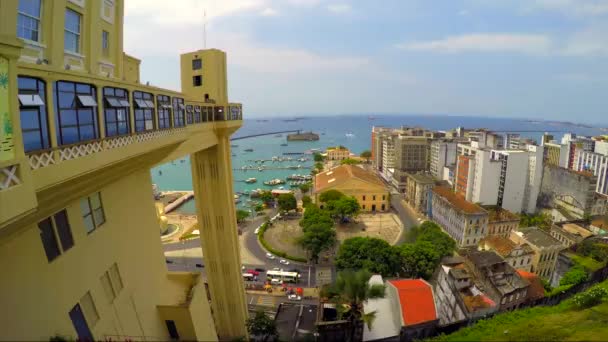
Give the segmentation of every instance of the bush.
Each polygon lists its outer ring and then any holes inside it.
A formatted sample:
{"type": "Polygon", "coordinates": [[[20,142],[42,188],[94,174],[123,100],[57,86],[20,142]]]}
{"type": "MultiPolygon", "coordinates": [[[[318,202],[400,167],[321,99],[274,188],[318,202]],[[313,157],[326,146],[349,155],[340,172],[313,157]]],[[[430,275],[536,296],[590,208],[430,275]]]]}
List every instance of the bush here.
{"type": "Polygon", "coordinates": [[[309,261],[305,258],[298,257],[289,255],[285,252],[274,249],[264,238],[264,234],[269,225],[268,222],[261,225],[260,230],[258,234],[258,238],[263,247],[269,252],[282,258],[287,259],[298,262],[306,262],[309,261]]]}
{"type": "Polygon", "coordinates": [[[604,288],[600,287],[595,287],[590,290],[585,292],[583,292],[578,294],[573,297],[573,301],[576,306],[580,308],[588,308],[596,305],[601,303],[602,299],[608,295],[608,291],[604,288]]]}
{"type": "Polygon", "coordinates": [[[576,265],[567,271],[561,279],[559,284],[560,286],[569,285],[576,285],[585,281],[588,279],[588,275],[584,268],[580,265],[576,265]]]}

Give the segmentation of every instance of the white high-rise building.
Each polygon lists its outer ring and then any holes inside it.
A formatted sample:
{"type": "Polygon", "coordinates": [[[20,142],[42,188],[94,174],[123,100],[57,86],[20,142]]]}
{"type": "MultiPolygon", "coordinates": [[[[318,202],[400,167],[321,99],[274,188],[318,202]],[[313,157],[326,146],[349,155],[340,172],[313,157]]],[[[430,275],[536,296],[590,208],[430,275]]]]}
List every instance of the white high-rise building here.
{"type": "Polygon", "coordinates": [[[581,150],[576,150],[573,169],[577,171],[588,171],[593,173],[597,177],[596,192],[606,195],[608,195],[608,156],[598,153],[581,150]]]}
{"type": "Polygon", "coordinates": [[[441,140],[433,140],[430,145],[430,173],[435,177],[439,179],[443,179],[444,167],[452,165],[456,163],[456,159],[457,151],[456,153],[457,141],[441,140]]]}

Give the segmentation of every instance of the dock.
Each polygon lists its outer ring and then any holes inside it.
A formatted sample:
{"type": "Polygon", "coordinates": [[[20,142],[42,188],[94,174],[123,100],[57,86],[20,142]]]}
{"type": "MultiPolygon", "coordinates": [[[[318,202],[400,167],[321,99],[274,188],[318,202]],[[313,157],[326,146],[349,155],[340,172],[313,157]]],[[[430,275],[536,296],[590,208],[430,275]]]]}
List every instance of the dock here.
{"type": "Polygon", "coordinates": [[[184,192],[185,194],[173,202],[165,206],[164,213],[166,214],[174,210],[186,202],[194,197],[194,192],[192,191],[178,191],[180,192],[184,192]]]}

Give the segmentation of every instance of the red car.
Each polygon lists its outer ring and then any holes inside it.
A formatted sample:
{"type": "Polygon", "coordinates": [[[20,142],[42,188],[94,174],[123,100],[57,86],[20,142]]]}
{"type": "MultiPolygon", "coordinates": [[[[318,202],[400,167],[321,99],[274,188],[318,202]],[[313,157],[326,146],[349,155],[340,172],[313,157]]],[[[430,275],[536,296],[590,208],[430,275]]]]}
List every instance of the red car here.
{"type": "Polygon", "coordinates": [[[245,271],[247,272],[245,273],[249,273],[255,276],[257,276],[261,273],[253,269],[249,269],[245,271]]]}

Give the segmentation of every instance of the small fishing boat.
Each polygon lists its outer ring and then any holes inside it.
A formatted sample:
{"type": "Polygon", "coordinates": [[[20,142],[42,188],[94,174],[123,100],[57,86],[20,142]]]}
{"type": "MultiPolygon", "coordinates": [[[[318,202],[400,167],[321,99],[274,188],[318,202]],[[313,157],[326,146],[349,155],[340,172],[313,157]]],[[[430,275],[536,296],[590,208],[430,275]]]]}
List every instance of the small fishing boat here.
{"type": "Polygon", "coordinates": [[[288,146],[288,144],[287,143],[284,143],[280,144],[280,146],[288,146]]]}
{"type": "Polygon", "coordinates": [[[231,148],[237,148],[240,146],[238,145],[231,145],[231,148]]]}
{"type": "Polygon", "coordinates": [[[281,184],[285,184],[285,181],[280,179],[272,179],[272,180],[264,182],[264,185],[271,186],[279,185],[281,184]]]}
{"type": "Polygon", "coordinates": [[[256,183],[257,181],[257,179],[255,178],[249,178],[245,180],[245,183],[249,184],[256,183]]]}
{"type": "Polygon", "coordinates": [[[160,169],[158,172],[159,176],[162,176],[162,172],[160,169]]]}
{"type": "Polygon", "coordinates": [[[243,151],[247,152],[251,152],[255,151],[251,148],[247,148],[249,149],[246,149],[243,151]]]}

